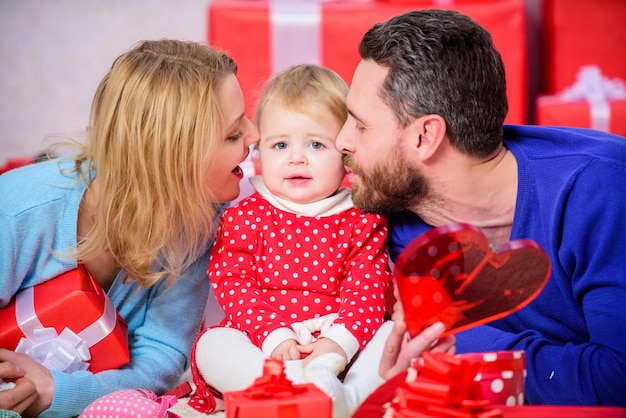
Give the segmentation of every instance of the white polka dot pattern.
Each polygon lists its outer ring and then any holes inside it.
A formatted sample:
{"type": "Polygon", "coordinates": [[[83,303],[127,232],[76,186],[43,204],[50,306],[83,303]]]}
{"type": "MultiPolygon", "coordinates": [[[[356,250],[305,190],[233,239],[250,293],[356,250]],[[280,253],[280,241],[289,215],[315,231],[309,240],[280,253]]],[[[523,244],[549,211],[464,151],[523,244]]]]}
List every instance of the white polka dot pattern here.
{"type": "Polygon", "coordinates": [[[526,372],[524,351],[519,350],[515,351],[505,351],[482,353],[461,354],[457,357],[480,363],[480,369],[473,381],[480,383],[483,393],[483,398],[489,400],[491,404],[506,405],[512,406],[524,404],[524,388],[526,372]]]}
{"type": "Polygon", "coordinates": [[[246,332],[254,344],[260,347],[267,336],[277,328],[288,327],[293,323],[334,313],[340,315],[333,323],[342,325],[354,335],[362,349],[382,323],[385,311],[385,291],[391,279],[385,245],[387,230],[386,220],[378,215],[362,213],[354,208],[335,215],[320,217],[307,217],[283,211],[272,206],[257,193],[225,211],[209,265],[208,275],[213,284],[217,298],[227,315],[221,326],[234,327],[246,332]]]}
{"type": "Polygon", "coordinates": [[[152,392],[141,389],[130,389],[117,391],[99,398],[91,404],[81,413],[80,418],[175,418],[179,416],[166,410],[175,404],[177,400],[175,396],[168,396],[158,397],[152,392]]]}

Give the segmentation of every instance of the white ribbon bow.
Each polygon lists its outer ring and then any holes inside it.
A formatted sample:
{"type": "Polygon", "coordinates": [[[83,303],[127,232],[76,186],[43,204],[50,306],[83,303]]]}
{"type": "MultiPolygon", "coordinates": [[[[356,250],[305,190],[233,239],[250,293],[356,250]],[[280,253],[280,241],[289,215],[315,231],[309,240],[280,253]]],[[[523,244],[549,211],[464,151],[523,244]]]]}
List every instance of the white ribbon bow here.
{"type": "Polygon", "coordinates": [[[102,315],[78,334],[66,327],[59,336],[54,328],[45,327],[40,321],[35,311],[34,294],[34,287],[23,290],[17,294],[15,307],[17,323],[24,336],[14,351],[26,354],[51,370],[56,370],[69,373],[79,370],[86,370],[90,365],[84,362],[91,360],[90,348],[108,336],[115,328],[117,321],[117,316],[115,307],[110,299],[104,294],[104,306],[102,315]]]}
{"type": "Polygon", "coordinates": [[[600,68],[594,65],[581,67],[577,75],[577,80],[574,85],[566,89],[560,94],[560,98],[565,101],[574,101],[585,100],[594,103],[604,102],[614,100],[622,100],[626,99],[626,86],[624,81],[618,78],[610,79],[603,77],[600,68]]]}
{"type": "Polygon", "coordinates": [[[316,340],[312,333],[319,332],[324,333],[333,325],[334,321],[338,318],[338,314],[334,313],[332,314],[328,314],[324,316],[313,318],[300,322],[296,322],[291,325],[296,334],[298,343],[302,345],[308,344],[316,340]]]}
{"type": "Polygon", "coordinates": [[[608,102],[612,100],[626,100],[626,86],[624,81],[618,78],[610,79],[603,77],[600,68],[594,65],[589,66],[584,66],[579,70],[575,84],[565,90],[558,95],[561,100],[568,102],[579,101],[583,100],[589,102],[591,111],[591,128],[609,132],[610,120],[610,106],[608,102]]]}
{"type": "Polygon", "coordinates": [[[22,338],[14,351],[26,354],[50,370],[56,370],[68,373],[72,373],[79,370],[87,370],[89,366],[88,362],[91,358],[89,350],[89,345],[70,329],[66,327],[59,336],[54,328],[41,328],[33,330],[33,339],[26,338],[22,338]]]}

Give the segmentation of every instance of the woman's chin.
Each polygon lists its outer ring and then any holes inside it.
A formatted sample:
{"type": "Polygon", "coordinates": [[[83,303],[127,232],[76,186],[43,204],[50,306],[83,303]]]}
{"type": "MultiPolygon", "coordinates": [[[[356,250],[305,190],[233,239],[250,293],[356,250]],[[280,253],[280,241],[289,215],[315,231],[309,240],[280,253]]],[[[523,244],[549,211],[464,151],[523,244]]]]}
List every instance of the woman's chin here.
{"type": "Polygon", "coordinates": [[[238,185],[236,188],[228,188],[228,190],[223,189],[219,191],[216,195],[218,202],[223,203],[228,203],[233,201],[237,199],[240,193],[240,189],[238,185]]]}

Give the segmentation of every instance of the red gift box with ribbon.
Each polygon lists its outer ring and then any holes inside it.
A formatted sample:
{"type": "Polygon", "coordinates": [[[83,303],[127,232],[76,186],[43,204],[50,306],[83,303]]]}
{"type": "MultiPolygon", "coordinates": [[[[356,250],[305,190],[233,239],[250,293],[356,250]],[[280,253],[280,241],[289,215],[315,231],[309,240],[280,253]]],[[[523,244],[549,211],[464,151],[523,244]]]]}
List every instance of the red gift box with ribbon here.
{"type": "Polygon", "coordinates": [[[537,100],[537,124],[547,126],[565,126],[585,128],[589,128],[626,136],[626,82],[618,78],[609,78],[603,75],[603,70],[596,66],[584,66],[578,72],[576,82],[558,94],[541,96],[537,100]]]}
{"type": "Polygon", "coordinates": [[[250,387],[242,391],[224,393],[225,418],[232,418],[332,418],[332,399],[314,385],[309,383],[305,384],[294,384],[285,377],[282,360],[267,359],[264,364],[263,375],[255,380],[250,387]]]}
{"type": "MultiPolygon", "coordinates": [[[[239,64],[238,78],[245,97],[247,113],[251,117],[264,82],[274,73],[295,64],[306,63],[323,65],[335,71],[349,84],[359,60],[358,47],[362,37],[373,25],[405,12],[434,6],[425,2],[417,4],[401,4],[373,1],[330,1],[314,0],[289,2],[261,1],[214,0],[210,3],[208,13],[208,43],[228,52],[239,64]]],[[[505,66],[509,107],[506,123],[525,123],[527,118],[528,93],[528,44],[526,6],[523,0],[481,1],[444,2],[436,7],[456,10],[471,17],[491,33],[495,46],[501,55],[505,66]]]]}
{"type": "Polygon", "coordinates": [[[498,409],[490,406],[490,401],[484,398],[482,388],[476,380],[481,371],[481,363],[455,355],[439,352],[426,352],[414,362],[407,375],[406,380],[397,387],[395,396],[387,407],[386,417],[400,418],[427,417],[489,418],[502,417],[502,412],[498,409]]]}
{"type": "Polygon", "coordinates": [[[119,368],[128,362],[130,357],[128,346],[127,326],[104,291],[88,272],[82,266],[35,286],[19,291],[6,307],[0,309],[0,347],[27,354],[50,369],[71,373],[78,370],[88,370],[95,373],[103,370],[119,368]]]}

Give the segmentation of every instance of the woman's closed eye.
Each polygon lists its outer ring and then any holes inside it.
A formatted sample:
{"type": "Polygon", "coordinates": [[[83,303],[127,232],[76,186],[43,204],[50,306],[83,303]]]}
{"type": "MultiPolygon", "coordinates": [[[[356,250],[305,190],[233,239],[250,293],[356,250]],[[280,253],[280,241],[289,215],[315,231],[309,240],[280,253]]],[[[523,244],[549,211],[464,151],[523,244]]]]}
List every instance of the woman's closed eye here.
{"type": "Polygon", "coordinates": [[[227,136],[227,141],[235,142],[239,140],[244,137],[244,132],[242,131],[240,131],[233,135],[227,136]]]}

